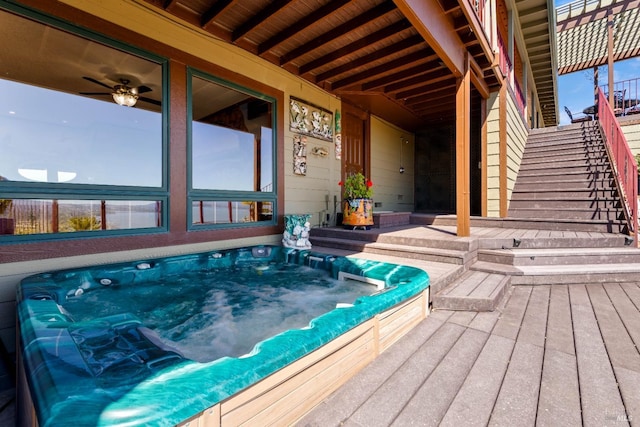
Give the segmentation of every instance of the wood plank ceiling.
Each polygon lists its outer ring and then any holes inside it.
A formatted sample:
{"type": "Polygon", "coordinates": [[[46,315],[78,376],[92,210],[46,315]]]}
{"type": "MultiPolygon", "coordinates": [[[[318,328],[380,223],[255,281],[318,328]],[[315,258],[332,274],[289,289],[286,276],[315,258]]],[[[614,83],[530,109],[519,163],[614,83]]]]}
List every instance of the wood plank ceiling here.
{"type": "MultiPolygon", "coordinates": [[[[181,20],[201,28],[215,36],[259,56],[347,101],[410,130],[420,128],[434,122],[451,121],[455,116],[455,77],[391,0],[143,0],[155,7],[162,9],[181,20]]],[[[438,0],[443,10],[443,17],[454,30],[461,46],[465,46],[485,73],[484,77],[488,87],[497,87],[498,81],[495,70],[470,25],[459,3],[467,0],[438,0]]]]}

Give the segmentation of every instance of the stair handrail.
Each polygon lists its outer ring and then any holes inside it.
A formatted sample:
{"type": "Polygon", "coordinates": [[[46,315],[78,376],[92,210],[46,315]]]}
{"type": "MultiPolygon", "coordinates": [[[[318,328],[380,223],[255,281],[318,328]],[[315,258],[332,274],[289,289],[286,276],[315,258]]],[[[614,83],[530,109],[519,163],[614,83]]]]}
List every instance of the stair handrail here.
{"type": "Polygon", "coordinates": [[[618,121],[602,89],[598,87],[598,116],[600,128],[606,144],[610,161],[613,166],[616,182],[621,194],[625,215],[629,224],[629,234],[632,235],[637,246],[638,242],[638,169],[636,160],[632,153],[618,121]]]}

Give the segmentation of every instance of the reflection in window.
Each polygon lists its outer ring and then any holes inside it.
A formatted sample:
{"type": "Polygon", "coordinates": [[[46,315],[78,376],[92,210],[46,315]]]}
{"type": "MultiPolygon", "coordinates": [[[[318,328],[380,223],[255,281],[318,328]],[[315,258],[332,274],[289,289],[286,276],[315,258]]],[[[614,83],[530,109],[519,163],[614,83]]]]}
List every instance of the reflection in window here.
{"type": "Polygon", "coordinates": [[[273,219],[273,203],[265,201],[194,201],[192,204],[192,216],[194,224],[225,224],[269,221],[273,219]]]}
{"type": "Polygon", "coordinates": [[[255,97],[198,77],[192,77],[193,115],[191,140],[192,158],[192,189],[244,191],[273,191],[273,141],[271,103],[255,97]]]}
{"type": "Polygon", "coordinates": [[[144,201],[102,200],[68,200],[34,199],[0,199],[0,234],[12,234],[17,235],[63,233],[86,231],[113,230],[125,230],[145,228],[156,228],[162,226],[162,202],[151,200],[144,201]]]}
{"type": "Polygon", "coordinates": [[[130,47],[126,50],[110,40],[75,28],[58,22],[55,26],[0,9],[0,36],[4,43],[0,65],[0,200],[9,202],[0,213],[0,234],[29,235],[139,229],[156,229],[164,226],[161,212],[167,199],[164,137],[163,132],[163,94],[166,60],[130,47]]]}
{"type": "Polygon", "coordinates": [[[11,181],[162,187],[162,119],[160,113],[136,108],[122,107],[109,100],[95,99],[0,79],[0,166],[0,174],[11,181]]]}
{"type": "Polygon", "coordinates": [[[192,205],[191,225],[240,224],[274,220],[276,194],[274,184],[275,177],[274,156],[275,150],[274,115],[274,100],[245,89],[238,89],[192,70],[191,85],[192,112],[190,148],[191,152],[190,197],[192,205]]]}

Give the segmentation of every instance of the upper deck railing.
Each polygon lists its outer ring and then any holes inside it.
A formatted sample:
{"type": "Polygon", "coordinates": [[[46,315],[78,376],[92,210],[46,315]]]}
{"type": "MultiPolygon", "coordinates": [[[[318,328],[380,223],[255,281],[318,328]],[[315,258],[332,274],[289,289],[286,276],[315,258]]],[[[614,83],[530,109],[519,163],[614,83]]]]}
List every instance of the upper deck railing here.
{"type": "Polygon", "coordinates": [[[614,169],[616,181],[620,190],[626,217],[629,223],[629,233],[634,239],[637,246],[638,238],[638,203],[637,198],[638,170],[636,161],[629,147],[624,134],[621,129],[613,110],[609,104],[606,96],[600,87],[598,90],[598,113],[599,121],[607,147],[608,152],[614,169]]]}
{"type": "MultiPolygon", "coordinates": [[[[640,78],[636,78],[615,82],[613,86],[615,103],[613,107],[615,115],[627,115],[640,114],[640,78]]],[[[609,91],[608,84],[601,86],[603,92],[608,95],[609,91]]]]}

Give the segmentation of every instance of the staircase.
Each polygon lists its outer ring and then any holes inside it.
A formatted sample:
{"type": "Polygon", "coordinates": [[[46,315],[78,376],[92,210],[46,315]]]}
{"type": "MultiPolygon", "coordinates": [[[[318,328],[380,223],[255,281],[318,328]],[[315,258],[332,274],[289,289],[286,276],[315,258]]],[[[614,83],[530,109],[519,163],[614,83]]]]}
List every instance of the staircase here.
{"type": "Polygon", "coordinates": [[[590,121],[556,128],[533,129],[530,133],[512,195],[508,213],[509,218],[554,220],[587,223],[593,231],[627,233],[627,226],[621,202],[603,140],[597,122],[590,121]]]}
{"type": "Polygon", "coordinates": [[[314,246],[389,256],[397,262],[424,262],[425,269],[434,268],[429,262],[453,264],[457,267],[431,283],[432,309],[494,311],[513,285],[551,285],[617,282],[636,282],[640,276],[640,251],[627,234],[627,224],[611,166],[597,122],[584,122],[556,128],[535,129],[530,133],[513,191],[507,218],[471,218],[472,237],[459,238],[455,235],[456,219],[454,215],[433,215],[405,213],[374,213],[375,226],[372,230],[358,231],[329,228],[312,229],[311,240],[314,246]]]}
{"type": "Polygon", "coordinates": [[[452,265],[449,273],[430,283],[433,309],[476,311],[494,311],[513,285],[552,285],[616,282],[637,282],[640,275],[640,250],[632,245],[633,240],[622,234],[587,232],[514,229],[504,228],[505,223],[499,219],[471,218],[471,226],[480,230],[479,237],[457,237],[451,232],[455,227],[450,216],[428,218],[431,225],[425,226],[427,219],[425,215],[411,214],[411,224],[386,228],[375,228],[371,230],[347,230],[340,228],[313,228],[310,236],[315,250],[324,251],[338,250],[342,255],[356,252],[390,257],[389,262],[416,264],[423,262],[426,272],[433,266],[432,262],[452,265]],[[440,237],[434,234],[436,229],[442,230],[440,237]]]}

